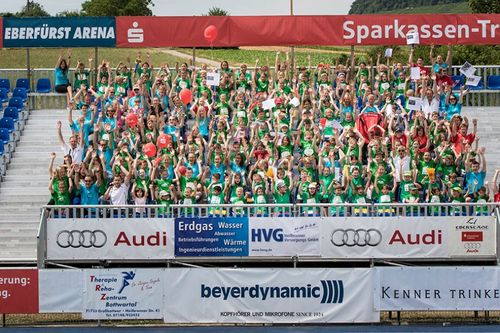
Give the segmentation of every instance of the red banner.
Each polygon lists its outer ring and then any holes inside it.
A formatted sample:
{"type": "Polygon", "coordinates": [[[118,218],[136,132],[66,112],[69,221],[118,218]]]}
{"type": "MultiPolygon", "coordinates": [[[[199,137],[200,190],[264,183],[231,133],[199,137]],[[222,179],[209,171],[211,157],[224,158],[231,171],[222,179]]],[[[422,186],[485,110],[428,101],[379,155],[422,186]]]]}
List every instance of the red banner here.
{"type": "Polygon", "coordinates": [[[0,313],[8,314],[23,313],[39,313],[39,298],[38,293],[39,289],[38,274],[38,269],[0,269],[0,313]]]}
{"type": "Polygon", "coordinates": [[[117,47],[206,47],[210,46],[223,47],[287,45],[291,46],[310,45],[406,45],[406,33],[417,31],[419,35],[421,44],[454,44],[495,45],[499,43],[500,28],[500,14],[469,14],[457,15],[358,15],[336,16],[271,16],[185,17],[116,17],[117,35],[117,47]],[[217,30],[217,36],[212,46],[204,37],[204,30],[212,24],[217,30]]]}

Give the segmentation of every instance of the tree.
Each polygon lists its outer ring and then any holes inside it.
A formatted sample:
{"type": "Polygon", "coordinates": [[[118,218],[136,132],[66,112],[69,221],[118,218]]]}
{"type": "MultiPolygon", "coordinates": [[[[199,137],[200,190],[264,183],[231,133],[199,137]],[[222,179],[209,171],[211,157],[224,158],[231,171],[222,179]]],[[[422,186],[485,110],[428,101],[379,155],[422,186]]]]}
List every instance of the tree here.
{"type": "Polygon", "coordinates": [[[152,11],[148,6],[154,6],[153,0],[88,0],[82,3],[82,14],[90,16],[152,16],[152,11]]]}
{"type": "Polygon", "coordinates": [[[56,17],[77,17],[84,16],[81,11],[76,11],[65,10],[67,11],[63,11],[56,14],[56,17]]]}
{"type": "Polygon", "coordinates": [[[20,12],[16,13],[17,18],[18,17],[46,17],[51,15],[43,8],[43,6],[36,2],[28,0],[27,4],[22,8],[20,12]]]}
{"type": "Polygon", "coordinates": [[[498,1],[486,0],[469,0],[469,6],[471,9],[473,13],[492,13],[496,14],[500,13],[500,2],[498,1]]]}
{"type": "Polygon", "coordinates": [[[219,7],[211,7],[207,13],[207,16],[228,16],[230,15],[229,12],[219,7]]]}

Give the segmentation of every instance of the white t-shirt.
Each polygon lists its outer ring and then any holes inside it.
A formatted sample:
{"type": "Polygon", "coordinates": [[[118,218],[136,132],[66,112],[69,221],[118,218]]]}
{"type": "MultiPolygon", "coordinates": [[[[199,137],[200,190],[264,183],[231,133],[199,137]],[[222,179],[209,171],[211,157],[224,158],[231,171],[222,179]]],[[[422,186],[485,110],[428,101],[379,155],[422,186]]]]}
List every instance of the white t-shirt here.
{"type": "Polygon", "coordinates": [[[397,182],[401,182],[402,180],[402,174],[403,174],[408,171],[411,171],[410,164],[410,157],[406,156],[402,158],[398,154],[397,156],[393,158],[394,165],[395,169],[394,176],[397,182]]]}
{"type": "Polygon", "coordinates": [[[114,205],[126,205],[127,203],[128,195],[128,191],[129,185],[124,183],[122,183],[117,189],[114,185],[109,192],[111,204],[114,205]]]}
{"type": "Polygon", "coordinates": [[[65,143],[65,144],[61,146],[62,149],[65,155],[70,155],[72,159],[73,163],[80,164],[82,163],[83,153],[83,146],[79,145],[78,144],[76,148],[72,149],[69,145],[65,143]]]}
{"type": "Polygon", "coordinates": [[[427,117],[434,112],[438,112],[439,108],[439,101],[438,99],[433,97],[431,101],[432,102],[429,102],[427,97],[424,97],[422,100],[422,110],[424,113],[426,117],[427,117]]]}

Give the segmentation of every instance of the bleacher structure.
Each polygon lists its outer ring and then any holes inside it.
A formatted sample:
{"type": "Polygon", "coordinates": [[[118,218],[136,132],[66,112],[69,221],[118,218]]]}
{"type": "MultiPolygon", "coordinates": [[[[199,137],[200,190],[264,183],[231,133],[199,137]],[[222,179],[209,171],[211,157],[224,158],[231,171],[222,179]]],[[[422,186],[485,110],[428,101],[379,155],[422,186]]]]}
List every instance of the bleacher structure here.
{"type": "MultiPolygon", "coordinates": [[[[94,267],[106,268],[148,263],[170,267],[201,267],[205,265],[251,267],[264,263],[278,267],[352,267],[367,267],[393,265],[405,265],[408,261],[415,265],[456,263],[460,264],[473,263],[494,266],[498,263],[498,230],[496,234],[495,255],[480,256],[475,258],[450,256],[427,259],[408,260],[363,258],[358,260],[312,256],[288,255],[270,257],[252,257],[207,258],[174,256],[147,260],[125,256],[121,259],[108,260],[100,255],[94,258],[58,257],[52,252],[55,246],[50,231],[50,224],[56,225],[69,220],[72,226],[62,231],[71,236],[71,232],[76,231],[78,223],[97,222],[105,232],[109,225],[125,221],[150,222],[153,227],[159,219],[167,219],[169,224],[173,224],[174,219],[192,218],[237,218],[243,216],[254,218],[266,218],[285,217],[290,219],[313,218],[328,220],[321,208],[317,208],[317,217],[307,216],[307,206],[301,205],[268,205],[258,212],[247,206],[242,208],[246,213],[233,214],[237,207],[229,205],[188,207],[174,204],[167,212],[162,207],[153,205],[146,208],[147,214],[140,219],[136,219],[135,206],[119,207],[102,206],[94,207],[71,206],[58,208],[46,206],[50,196],[47,187],[49,179],[47,168],[51,151],[57,153],[56,164],[63,161],[55,127],[58,120],[66,124],[65,95],[54,93],[51,70],[34,70],[29,80],[18,76],[22,74],[21,70],[0,70],[0,88],[1,107],[0,130],[0,139],[3,143],[0,148],[1,163],[0,168],[0,263],[6,265],[14,264],[37,265],[40,269],[63,267],[77,268],[94,267]],[[35,87],[34,92],[29,90],[31,86],[35,87]]],[[[483,66],[481,72],[484,84],[481,89],[474,89],[466,99],[463,114],[471,119],[478,118],[480,145],[486,147],[488,174],[492,175],[495,169],[500,168],[500,147],[497,143],[500,124],[500,66],[483,66]]],[[[332,218],[345,219],[347,215],[362,218],[382,217],[386,218],[431,219],[449,215],[454,206],[450,204],[442,204],[438,215],[433,213],[436,205],[421,203],[415,211],[410,211],[405,205],[393,205],[390,211],[381,211],[380,205],[345,205],[345,216],[338,214],[332,218]]],[[[457,219],[476,216],[477,212],[472,205],[464,204],[457,219]]],[[[494,222],[498,227],[498,207],[490,203],[487,207],[488,214],[496,218],[494,222]]],[[[68,247],[89,246],[83,239],[73,243],[68,239],[68,247]]],[[[456,316],[465,318],[477,317],[476,313],[464,312],[456,316]]],[[[393,321],[392,310],[383,314],[383,320],[393,321]]],[[[71,135],[68,126],[63,126],[63,136],[71,135]]],[[[483,318],[490,318],[490,312],[484,311],[483,318]]],[[[96,234],[91,242],[99,241],[96,234]]],[[[398,322],[402,321],[398,310],[398,322]]],[[[274,236],[262,234],[264,238],[274,236]]],[[[407,318],[412,321],[412,314],[407,318]]]]}

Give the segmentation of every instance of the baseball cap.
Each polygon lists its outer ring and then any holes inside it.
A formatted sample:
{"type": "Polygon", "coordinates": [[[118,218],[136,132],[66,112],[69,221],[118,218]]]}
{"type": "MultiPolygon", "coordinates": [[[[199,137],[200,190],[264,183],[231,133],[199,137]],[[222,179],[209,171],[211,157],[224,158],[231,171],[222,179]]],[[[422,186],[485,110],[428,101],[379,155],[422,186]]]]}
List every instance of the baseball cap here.
{"type": "Polygon", "coordinates": [[[412,172],[410,171],[405,171],[403,174],[403,176],[412,176],[412,172]]]}
{"type": "Polygon", "coordinates": [[[316,188],[316,186],[317,186],[315,182],[311,183],[308,185],[308,188],[316,188]]]}
{"type": "Polygon", "coordinates": [[[461,192],[462,190],[460,186],[456,186],[452,188],[452,190],[461,192]]]}
{"type": "Polygon", "coordinates": [[[168,195],[168,192],[164,190],[161,190],[159,194],[160,198],[161,196],[165,196],[168,195]]]}
{"type": "Polygon", "coordinates": [[[284,181],[282,180],[278,180],[276,184],[276,185],[278,188],[286,185],[284,181]]]}

